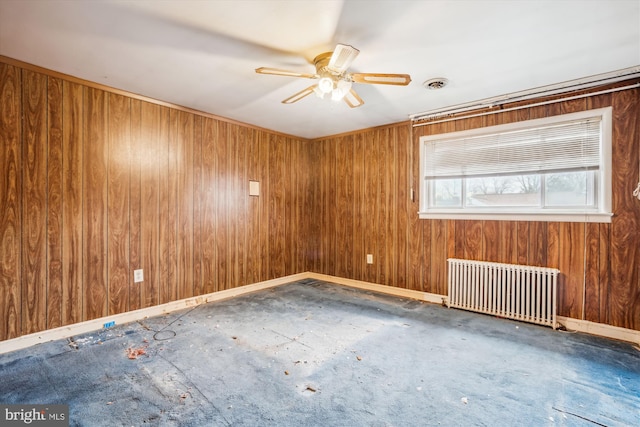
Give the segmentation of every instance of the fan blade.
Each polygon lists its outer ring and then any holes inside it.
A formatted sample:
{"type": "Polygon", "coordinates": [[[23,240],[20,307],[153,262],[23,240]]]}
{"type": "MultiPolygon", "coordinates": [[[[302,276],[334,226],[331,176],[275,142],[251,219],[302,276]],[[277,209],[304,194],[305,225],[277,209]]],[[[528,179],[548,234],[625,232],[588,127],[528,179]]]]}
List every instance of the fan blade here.
{"type": "Polygon", "coordinates": [[[313,85],[301,91],[282,101],[282,103],[286,104],[290,104],[294,103],[311,94],[312,93],[314,93],[314,89],[315,89],[317,85],[313,85]]]}
{"type": "Polygon", "coordinates": [[[374,84],[403,85],[402,86],[408,85],[411,81],[411,77],[407,74],[389,74],[367,73],[352,73],[351,76],[352,81],[359,83],[374,84]]]}
{"type": "Polygon", "coordinates": [[[256,73],[263,74],[272,75],[276,75],[292,77],[310,78],[311,79],[317,78],[316,74],[302,73],[272,68],[261,67],[256,69],[256,73]]]}
{"type": "Polygon", "coordinates": [[[346,97],[343,98],[349,107],[354,108],[358,107],[364,104],[364,102],[356,92],[352,89],[344,96],[346,97]]]}
{"type": "Polygon", "coordinates": [[[359,50],[351,46],[347,45],[338,44],[335,49],[333,53],[327,66],[330,70],[338,73],[342,73],[346,71],[358,55],[359,54],[359,50]]]}

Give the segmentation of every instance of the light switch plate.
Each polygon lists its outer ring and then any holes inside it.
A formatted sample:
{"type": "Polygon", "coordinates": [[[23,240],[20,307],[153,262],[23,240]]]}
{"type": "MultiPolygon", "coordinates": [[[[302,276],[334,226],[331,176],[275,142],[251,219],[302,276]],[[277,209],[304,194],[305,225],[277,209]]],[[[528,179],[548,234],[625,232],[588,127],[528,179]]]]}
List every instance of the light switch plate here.
{"type": "Polygon", "coordinates": [[[367,254],[366,258],[367,264],[373,264],[373,255],[371,254],[367,254]]]}
{"type": "Polygon", "coordinates": [[[144,269],[137,269],[139,270],[134,270],[134,283],[144,282],[142,281],[144,281],[143,270],[144,269]]]}
{"type": "Polygon", "coordinates": [[[252,196],[259,196],[260,190],[260,182],[256,181],[249,181],[249,195],[252,196]]]}

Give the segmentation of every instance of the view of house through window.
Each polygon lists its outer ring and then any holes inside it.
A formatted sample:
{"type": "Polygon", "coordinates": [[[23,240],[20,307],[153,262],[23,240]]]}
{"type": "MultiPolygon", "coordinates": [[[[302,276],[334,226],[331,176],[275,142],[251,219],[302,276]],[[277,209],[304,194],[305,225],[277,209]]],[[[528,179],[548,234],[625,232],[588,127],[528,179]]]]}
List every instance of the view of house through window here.
{"type": "Polygon", "coordinates": [[[610,222],[610,109],[602,109],[442,135],[421,137],[421,162],[423,181],[421,191],[421,218],[450,218],[495,215],[502,218],[506,215],[518,220],[518,215],[540,216],[540,220],[579,220],[610,222]]]}

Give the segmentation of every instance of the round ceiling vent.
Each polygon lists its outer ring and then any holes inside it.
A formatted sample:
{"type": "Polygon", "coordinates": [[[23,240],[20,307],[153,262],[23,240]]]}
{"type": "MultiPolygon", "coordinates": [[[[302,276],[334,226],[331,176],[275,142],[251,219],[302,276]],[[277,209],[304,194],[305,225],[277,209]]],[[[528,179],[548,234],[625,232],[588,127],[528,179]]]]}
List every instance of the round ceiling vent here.
{"type": "Polygon", "coordinates": [[[439,77],[440,78],[435,78],[427,80],[423,84],[424,87],[430,90],[435,90],[440,89],[447,85],[448,81],[448,79],[439,77]]]}

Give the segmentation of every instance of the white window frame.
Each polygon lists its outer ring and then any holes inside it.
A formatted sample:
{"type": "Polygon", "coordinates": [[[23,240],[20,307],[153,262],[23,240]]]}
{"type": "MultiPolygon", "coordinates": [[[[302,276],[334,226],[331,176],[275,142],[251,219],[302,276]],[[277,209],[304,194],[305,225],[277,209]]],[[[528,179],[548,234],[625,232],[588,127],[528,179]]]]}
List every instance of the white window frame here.
{"type": "Polygon", "coordinates": [[[469,219],[492,220],[531,221],[588,222],[610,223],[612,216],[611,187],[612,177],[611,155],[612,147],[612,107],[588,110],[580,112],[475,129],[450,133],[424,136],[420,138],[420,206],[419,219],[469,219]],[[445,208],[429,207],[430,188],[429,181],[426,176],[426,164],[425,157],[429,142],[467,138],[474,136],[485,135],[537,127],[541,127],[571,120],[580,120],[599,116],[601,123],[600,148],[600,161],[596,189],[597,207],[593,209],[588,208],[566,209],[514,208],[497,207],[493,208],[479,208],[467,207],[445,208]]]}

